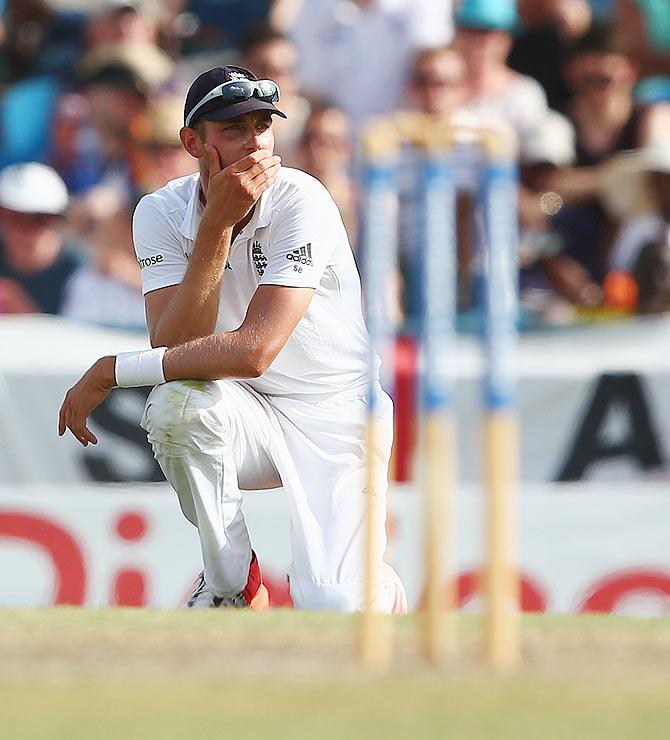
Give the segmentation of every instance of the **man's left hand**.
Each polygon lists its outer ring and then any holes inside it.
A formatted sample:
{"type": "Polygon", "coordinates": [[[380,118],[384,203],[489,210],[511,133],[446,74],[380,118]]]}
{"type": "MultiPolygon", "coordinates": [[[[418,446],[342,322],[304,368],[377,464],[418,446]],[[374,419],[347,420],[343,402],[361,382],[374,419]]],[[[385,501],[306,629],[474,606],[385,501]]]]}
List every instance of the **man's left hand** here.
{"type": "Polygon", "coordinates": [[[97,439],[87,426],[87,419],[90,414],[109,394],[116,384],[115,375],[115,357],[104,357],[97,361],[67,393],[60,409],[58,432],[61,437],[67,428],[83,446],[87,446],[89,442],[97,445],[97,439]]]}

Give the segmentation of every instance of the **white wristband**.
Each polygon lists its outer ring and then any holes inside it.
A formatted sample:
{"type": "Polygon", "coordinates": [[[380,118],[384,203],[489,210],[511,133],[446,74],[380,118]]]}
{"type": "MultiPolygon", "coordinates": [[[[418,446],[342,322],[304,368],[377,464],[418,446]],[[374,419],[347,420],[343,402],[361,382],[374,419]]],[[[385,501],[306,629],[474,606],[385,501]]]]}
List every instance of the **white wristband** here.
{"type": "Polygon", "coordinates": [[[163,357],[167,349],[165,346],[152,349],[140,351],[120,353],[116,356],[115,369],[116,386],[123,387],[152,386],[166,382],[163,369],[163,357]]]}

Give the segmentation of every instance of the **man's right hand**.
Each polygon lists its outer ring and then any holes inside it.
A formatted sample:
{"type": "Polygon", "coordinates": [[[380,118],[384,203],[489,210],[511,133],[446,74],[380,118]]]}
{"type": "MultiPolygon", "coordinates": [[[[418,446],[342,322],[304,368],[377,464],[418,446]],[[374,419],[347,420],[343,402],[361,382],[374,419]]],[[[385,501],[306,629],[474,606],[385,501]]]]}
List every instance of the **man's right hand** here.
{"type": "Polygon", "coordinates": [[[267,150],[258,150],[222,169],[219,153],[216,148],[209,144],[204,144],[209,156],[210,163],[205,214],[212,213],[222,227],[232,227],[246,217],[263,192],[276,181],[281,163],[280,157],[274,156],[267,150]]]}

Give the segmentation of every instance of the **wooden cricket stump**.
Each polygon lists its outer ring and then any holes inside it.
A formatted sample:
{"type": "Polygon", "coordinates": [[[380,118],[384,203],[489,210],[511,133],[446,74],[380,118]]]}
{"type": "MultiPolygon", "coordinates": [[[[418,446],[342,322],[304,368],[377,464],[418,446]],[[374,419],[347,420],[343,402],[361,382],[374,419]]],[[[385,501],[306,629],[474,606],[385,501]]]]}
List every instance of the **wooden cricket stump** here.
{"type": "Polygon", "coordinates": [[[360,637],[360,656],[365,667],[379,671],[391,664],[392,640],[388,619],[378,613],[374,589],[380,578],[380,498],[369,494],[375,488],[375,450],[379,432],[375,420],[377,356],[382,358],[381,382],[385,389],[392,391],[392,346],[395,334],[388,310],[387,285],[397,263],[398,188],[395,176],[401,147],[409,146],[421,152],[421,220],[423,230],[420,255],[423,271],[421,285],[423,304],[419,334],[419,478],[423,499],[425,575],[421,651],[427,661],[436,666],[457,653],[455,556],[457,467],[455,397],[457,351],[457,284],[458,264],[456,198],[460,174],[466,169],[477,183],[477,202],[482,224],[480,231],[484,260],[483,340],[486,366],[483,392],[485,421],[485,494],[487,543],[484,569],[486,614],[484,643],[486,659],[495,670],[509,670],[519,662],[518,587],[515,542],[518,435],[516,414],[517,276],[517,178],[514,148],[502,133],[482,128],[451,126],[448,121],[413,112],[403,112],[375,121],[364,134],[365,173],[364,294],[370,339],[367,510],[365,561],[366,586],[360,637]]]}

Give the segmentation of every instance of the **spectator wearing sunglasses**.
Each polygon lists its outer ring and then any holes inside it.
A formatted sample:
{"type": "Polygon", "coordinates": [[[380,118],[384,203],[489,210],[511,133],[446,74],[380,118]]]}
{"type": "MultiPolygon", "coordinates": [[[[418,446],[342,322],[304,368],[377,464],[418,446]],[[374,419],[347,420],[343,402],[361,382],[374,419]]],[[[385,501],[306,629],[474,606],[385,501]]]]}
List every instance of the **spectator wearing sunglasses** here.
{"type": "MultiPolygon", "coordinates": [[[[417,319],[421,306],[421,258],[419,253],[422,247],[423,231],[421,220],[422,171],[419,152],[410,147],[404,147],[400,154],[398,174],[399,198],[399,273],[397,283],[398,298],[394,301],[388,300],[393,307],[397,301],[396,313],[409,322],[417,319]]],[[[466,71],[463,58],[454,48],[444,46],[418,50],[412,59],[406,96],[409,107],[434,118],[434,126],[456,123],[455,114],[464,101],[465,90],[464,83],[466,71]]],[[[459,246],[465,242],[459,239],[459,246]]]]}
{"type": "Polygon", "coordinates": [[[572,95],[567,111],[576,131],[576,157],[574,166],[555,169],[546,180],[545,188],[559,194],[564,205],[552,219],[552,227],[562,241],[566,268],[576,274],[580,271],[591,283],[587,293],[591,304],[601,299],[594,287],[601,284],[606,275],[611,244],[618,225],[616,215],[607,207],[606,190],[612,175],[612,168],[622,153],[667,141],[670,134],[670,108],[666,105],[636,105],[633,95],[637,69],[624,44],[609,26],[595,25],[573,47],[566,61],[565,73],[572,95]]]}
{"type": "Polygon", "coordinates": [[[518,0],[517,5],[521,23],[519,30],[515,35],[512,49],[508,58],[508,65],[521,74],[531,76],[541,84],[546,94],[550,107],[556,110],[563,110],[570,94],[561,70],[563,59],[567,49],[588,30],[592,22],[592,10],[587,0],[518,0]]]}
{"type": "Polygon", "coordinates": [[[352,145],[350,124],[345,114],[337,107],[324,104],[313,107],[304,127],[299,144],[300,168],[317,178],[327,189],[340,210],[351,244],[355,246],[358,233],[357,215],[359,206],[356,187],[352,174],[352,145]]]}
{"type": "Polygon", "coordinates": [[[547,98],[540,84],[530,77],[518,73],[508,66],[507,58],[512,46],[512,35],[518,22],[516,3],[512,0],[461,0],[455,13],[456,28],[455,47],[465,60],[465,99],[462,107],[482,124],[509,128],[516,137],[523,157],[525,142],[543,125],[548,109],[547,98]]]}
{"type": "Polygon", "coordinates": [[[139,197],[156,189],[179,177],[192,174],[197,170],[196,162],[183,147],[179,135],[182,120],[183,100],[171,94],[165,94],[151,97],[145,116],[135,121],[132,129],[133,139],[133,146],[130,159],[133,182],[139,197]]]}
{"type": "Polygon", "coordinates": [[[392,432],[392,403],[377,382],[371,387],[380,434],[374,450],[374,480],[366,484],[365,438],[369,368],[376,372],[377,360],[368,356],[368,341],[361,311],[360,282],[341,216],[326,188],[309,174],[282,166],[273,152],[272,116],[281,116],[278,85],[237,66],[210,69],[194,80],[186,97],[181,144],[198,161],[198,174],[174,180],[141,200],[134,215],[133,235],[141,273],[152,350],[100,359],[66,398],[60,418],[60,433],[68,427],[84,446],[95,439],[85,425],[89,413],[115,385],[153,385],[142,422],[164,473],[176,491],[184,514],[198,529],[205,568],[188,602],[190,607],[245,607],[264,611],[270,603],[243,514],[241,490],[285,487],[291,514],[292,563],[289,574],[292,600],[297,608],[354,612],[363,608],[364,509],[367,496],[379,497],[379,515],[375,522],[379,576],[375,581],[375,609],[404,614],[406,602],[403,586],[394,570],[382,560],[385,548],[385,501],[392,432]]]}

